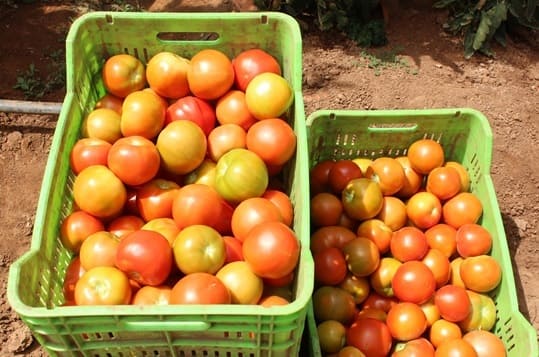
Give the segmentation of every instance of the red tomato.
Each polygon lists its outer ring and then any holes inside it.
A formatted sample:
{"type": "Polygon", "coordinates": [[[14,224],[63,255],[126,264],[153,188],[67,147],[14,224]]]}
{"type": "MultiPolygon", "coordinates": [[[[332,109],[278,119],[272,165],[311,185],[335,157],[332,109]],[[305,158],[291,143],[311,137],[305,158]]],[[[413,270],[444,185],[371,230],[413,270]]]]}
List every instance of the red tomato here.
{"type": "Polygon", "coordinates": [[[169,98],[179,98],[188,95],[189,89],[187,78],[187,73],[189,66],[189,60],[171,52],[163,51],[151,57],[146,66],[146,76],[149,87],[162,97],[169,98]]]}
{"type": "Polygon", "coordinates": [[[439,310],[441,317],[450,322],[458,322],[464,320],[471,312],[471,302],[465,288],[453,285],[445,285],[436,291],[434,297],[434,301],[439,310]]]}
{"type": "Polygon", "coordinates": [[[396,298],[384,296],[372,291],[368,296],[363,303],[362,308],[375,308],[383,310],[387,313],[397,302],[396,298]]]}
{"type": "Polygon", "coordinates": [[[335,161],[329,160],[324,160],[319,162],[311,168],[310,173],[310,190],[311,196],[321,192],[330,192],[331,188],[329,182],[329,173],[332,167],[335,163],[335,161]]]}
{"type": "Polygon", "coordinates": [[[82,268],[87,271],[94,267],[103,266],[115,266],[115,259],[119,243],[119,239],[112,233],[105,231],[102,231],[94,233],[85,239],[81,246],[79,254],[82,268]]]}
{"type": "Polygon", "coordinates": [[[170,104],[166,110],[165,126],[174,121],[181,120],[185,120],[192,121],[200,127],[207,137],[216,124],[216,116],[214,107],[208,102],[200,98],[189,95],[176,100],[174,103],[170,104]]]}
{"type": "Polygon", "coordinates": [[[255,123],[248,129],[246,137],[246,147],[257,154],[267,165],[282,165],[291,159],[296,150],[296,135],[292,127],[284,120],[277,118],[269,118],[255,123]]]}
{"type": "Polygon", "coordinates": [[[223,52],[213,49],[203,49],[195,54],[190,61],[190,66],[187,75],[190,90],[197,97],[207,100],[217,99],[229,91],[234,82],[234,70],[230,59],[223,52]]]}
{"type": "Polygon", "coordinates": [[[236,148],[246,148],[246,133],[244,129],[238,125],[234,124],[223,124],[216,127],[208,134],[208,155],[213,161],[217,162],[224,153],[236,148]]]}
{"type": "Polygon", "coordinates": [[[74,145],[70,153],[70,166],[76,176],[85,168],[92,165],[107,165],[107,158],[109,150],[112,145],[108,142],[104,140],[96,138],[81,138],[74,145]]]}
{"type": "Polygon", "coordinates": [[[352,179],[364,177],[360,168],[354,161],[350,160],[343,159],[336,161],[330,165],[329,171],[327,176],[328,184],[333,193],[340,195],[342,191],[346,186],[352,179]]]}
{"type": "Polygon", "coordinates": [[[279,278],[289,274],[296,268],[299,259],[300,249],[299,243],[294,231],[285,224],[277,221],[261,223],[250,230],[243,243],[243,254],[245,260],[256,274],[263,278],[279,278]]]}
{"type": "Polygon", "coordinates": [[[424,333],[427,328],[427,320],[423,311],[419,305],[409,302],[400,302],[393,306],[388,312],[386,322],[392,337],[401,341],[407,341],[419,338],[424,333]]]}
{"type": "Polygon", "coordinates": [[[74,253],[78,253],[82,242],[90,235],[96,232],[105,230],[104,222],[84,211],[79,210],[71,213],[62,221],[60,229],[60,238],[64,247],[65,247],[74,253]]]}
{"type": "Polygon", "coordinates": [[[170,298],[172,290],[170,286],[163,285],[159,286],[151,286],[147,285],[140,288],[133,296],[131,304],[136,305],[168,305],[170,301],[170,298]]]}
{"type": "Polygon", "coordinates": [[[229,290],[231,297],[231,303],[236,304],[257,304],[262,295],[264,285],[263,280],[252,271],[248,263],[244,261],[236,261],[224,265],[215,275],[229,290]]]}
{"type": "Polygon", "coordinates": [[[173,203],[180,189],[179,185],[173,181],[160,178],[155,178],[137,188],[136,199],[137,208],[141,217],[147,222],[157,218],[171,218],[172,216],[173,203]]]}
{"type": "Polygon", "coordinates": [[[106,108],[99,108],[91,111],[83,120],[81,130],[81,134],[83,138],[95,138],[103,140],[111,144],[113,143],[122,136],[121,127],[121,115],[114,110],[106,108]]]}
{"type": "Polygon", "coordinates": [[[124,305],[130,303],[132,294],[131,286],[127,275],[116,267],[95,267],[85,272],[76,283],[74,296],[76,305],[124,305]]]}
{"type": "Polygon", "coordinates": [[[329,247],[333,247],[342,248],[348,242],[356,238],[357,238],[356,234],[348,228],[340,226],[326,226],[317,229],[311,236],[310,241],[310,248],[312,253],[315,254],[320,251],[324,249],[329,247]]]}
{"type": "Polygon", "coordinates": [[[271,201],[278,209],[282,219],[283,223],[287,224],[288,226],[292,226],[293,222],[294,214],[294,208],[290,196],[280,190],[274,189],[267,189],[262,196],[262,197],[267,199],[271,201]]]}
{"type": "Polygon", "coordinates": [[[66,270],[65,276],[63,282],[63,292],[66,305],[67,304],[74,303],[74,296],[75,288],[76,284],[85,271],[82,267],[80,263],[80,256],[75,256],[70,262],[66,270]]]}
{"type": "Polygon", "coordinates": [[[256,75],[250,82],[245,91],[245,98],[247,107],[253,116],[260,120],[280,117],[289,109],[293,102],[294,97],[294,93],[288,80],[280,75],[270,72],[266,72],[256,75]]]}
{"type": "Polygon", "coordinates": [[[314,275],[315,281],[321,285],[336,285],[342,282],[345,278],[348,272],[347,265],[343,252],[339,248],[330,247],[313,255],[315,269],[315,273],[314,275]]]}
{"type": "Polygon", "coordinates": [[[411,302],[417,304],[421,304],[429,300],[434,294],[436,287],[436,283],[435,278],[431,270],[423,263],[419,261],[409,261],[402,264],[397,270],[392,280],[392,285],[395,296],[400,300],[406,302],[411,302]]]}
{"type": "Polygon", "coordinates": [[[456,241],[456,249],[460,256],[464,258],[472,256],[484,255],[490,252],[492,245],[492,237],[489,231],[477,223],[468,223],[460,226],[456,233],[455,239],[456,241]]]}
{"type": "Polygon", "coordinates": [[[118,97],[123,98],[135,91],[143,89],[146,85],[145,66],[138,58],[128,54],[117,54],[108,58],[103,66],[101,75],[106,89],[109,92],[118,97]]]}
{"type": "Polygon", "coordinates": [[[94,109],[103,108],[111,109],[115,111],[119,114],[121,115],[121,111],[123,100],[123,98],[120,98],[112,94],[107,92],[98,100],[94,106],[94,109]]]}
{"type": "Polygon", "coordinates": [[[245,99],[245,92],[238,90],[230,90],[218,100],[215,106],[215,113],[217,120],[221,125],[228,124],[234,124],[238,125],[247,131],[257,120],[250,112],[247,107],[245,99]]]}
{"type": "Polygon", "coordinates": [[[243,261],[242,242],[234,237],[230,236],[223,236],[224,241],[226,249],[226,255],[225,264],[236,261],[243,261]]]}
{"type": "Polygon", "coordinates": [[[409,198],[406,204],[406,208],[407,216],[414,226],[424,230],[429,228],[439,223],[442,216],[442,206],[440,201],[437,196],[429,192],[422,191],[415,194],[409,198]]]}
{"type": "Polygon", "coordinates": [[[223,208],[222,199],[216,190],[210,186],[202,184],[189,184],[178,189],[172,203],[172,217],[180,230],[191,225],[206,225],[215,228],[221,216],[223,208]]]}
{"type": "Polygon", "coordinates": [[[226,258],[226,248],[224,240],[217,230],[205,225],[191,225],[182,229],[174,241],[173,247],[174,259],[178,268],[185,274],[190,274],[200,272],[214,274],[224,265],[226,258]]]}
{"type": "Polygon", "coordinates": [[[264,222],[274,222],[272,221],[282,222],[282,217],[277,207],[272,202],[265,198],[261,197],[252,197],[241,202],[237,205],[232,214],[231,224],[232,232],[235,238],[243,242],[246,238],[251,229],[264,222]]]}
{"type": "Polygon", "coordinates": [[[122,215],[115,218],[108,223],[106,227],[107,231],[113,234],[120,239],[127,234],[136,230],[141,229],[145,222],[138,216],[134,215],[122,215]]]}
{"type": "Polygon", "coordinates": [[[425,234],[418,228],[409,226],[405,226],[394,233],[390,243],[390,249],[392,256],[402,262],[423,259],[427,253],[429,249],[425,234]]]}
{"type": "Polygon", "coordinates": [[[142,285],[150,285],[155,286],[163,284],[168,277],[172,269],[173,259],[172,250],[168,241],[164,236],[156,232],[144,230],[139,230],[129,234],[122,239],[117,249],[116,262],[116,266],[121,270],[125,272],[129,278],[134,280],[142,285]]]}
{"type": "Polygon", "coordinates": [[[321,192],[316,194],[311,198],[310,205],[310,215],[311,221],[314,227],[333,226],[338,225],[344,211],[341,199],[332,193],[326,192],[321,192]]]}
{"type": "Polygon", "coordinates": [[[152,141],[141,136],[132,136],[124,137],[117,140],[111,147],[108,154],[107,163],[110,170],[127,185],[136,186],[144,184],[154,178],[158,173],[160,166],[160,156],[156,147],[152,141]]]}
{"type": "Polygon", "coordinates": [[[373,318],[366,318],[355,321],[346,332],[346,338],[347,344],[356,347],[368,356],[377,357],[384,357],[388,355],[392,345],[392,338],[388,326],[383,322],[373,318]]]}
{"type": "Polygon", "coordinates": [[[164,126],[165,121],[166,105],[162,98],[152,91],[145,90],[141,90],[129,94],[124,100],[122,107],[121,122],[121,131],[123,136],[132,136],[136,135],[144,137],[148,139],[154,139],[160,132],[164,126]]]}
{"type": "Polygon", "coordinates": [[[295,272],[292,272],[282,277],[273,279],[271,278],[263,278],[264,283],[266,287],[275,287],[273,288],[289,287],[290,285],[293,281],[295,277],[295,272]]]}
{"type": "Polygon", "coordinates": [[[101,218],[108,218],[113,217],[121,213],[126,202],[127,196],[126,188],[123,183],[108,167],[101,165],[92,165],[81,171],[75,178],[73,185],[73,195],[75,203],[79,208],[96,217],[101,218]]]}
{"type": "Polygon", "coordinates": [[[235,75],[235,87],[242,91],[245,91],[250,81],[258,74],[266,72],[270,72],[281,75],[281,68],[279,63],[276,58],[263,49],[257,48],[245,50],[232,59],[232,63],[235,75]]]}
{"type": "Polygon", "coordinates": [[[190,273],[182,278],[173,286],[170,299],[170,304],[231,304],[231,296],[228,289],[221,280],[214,275],[202,272],[197,272],[195,273],[190,273]]]}

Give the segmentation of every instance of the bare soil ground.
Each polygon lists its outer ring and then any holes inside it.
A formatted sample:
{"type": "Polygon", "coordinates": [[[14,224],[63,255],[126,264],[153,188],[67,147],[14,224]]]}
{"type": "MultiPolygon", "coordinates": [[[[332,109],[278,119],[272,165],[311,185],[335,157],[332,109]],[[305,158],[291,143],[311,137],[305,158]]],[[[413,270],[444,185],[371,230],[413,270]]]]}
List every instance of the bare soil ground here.
{"type": "MultiPolygon", "coordinates": [[[[491,59],[477,55],[466,61],[459,40],[444,33],[441,26],[446,17],[446,12],[423,8],[402,6],[398,14],[391,19],[388,32],[389,45],[375,50],[358,48],[354,43],[335,33],[320,33],[312,28],[304,32],[303,91],[307,115],[318,109],[373,109],[471,107],[483,112],[489,119],[494,135],[492,175],[510,250],[521,312],[539,329],[539,283],[537,278],[539,246],[537,237],[539,217],[539,152],[537,143],[539,130],[539,42],[536,33],[526,38],[510,37],[506,48],[495,47],[497,58],[491,59]],[[393,59],[395,54],[401,55],[395,63],[378,60],[384,57],[393,59]]],[[[0,356],[45,356],[7,302],[6,285],[10,264],[29,248],[37,200],[48,151],[57,119],[56,115],[35,115],[0,112],[0,221],[2,226],[0,236],[0,356]]],[[[114,2],[80,1],[66,2],[56,1],[12,2],[0,1],[0,99],[24,99],[22,92],[13,88],[17,80],[33,64],[38,72],[28,78],[45,78],[62,65],[64,40],[72,20],[85,11],[130,4],[141,9],[156,11],[232,11],[239,1],[160,1],[114,2]]],[[[60,87],[43,96],[41,100],[60,102],[65,90],[60,87]]]]}

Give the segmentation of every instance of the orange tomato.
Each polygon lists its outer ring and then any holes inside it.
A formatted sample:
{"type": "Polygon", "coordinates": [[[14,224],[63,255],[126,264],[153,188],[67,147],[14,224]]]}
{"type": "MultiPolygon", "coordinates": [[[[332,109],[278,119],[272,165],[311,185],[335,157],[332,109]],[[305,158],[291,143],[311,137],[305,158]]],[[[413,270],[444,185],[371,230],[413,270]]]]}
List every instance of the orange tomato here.
{"type": "Polygon", "coordinates": [[[188,59],[184,58],[177,54],[166,51],[158,53],[151,57],[146,66],[146,76],[149,87],[162,97],[169,98],[178,98],[183,97],[189,94],[189,87],[187,79],[187,74],[190,64],[188,59]]]}
{"type": "Polygon", "coordinates": [[[122,215],[115,218],[108,223],[106,229],[109,232],[113,234],[120,239],[127,234],[133,231],[140,229],[144,225],[144,221],[138,216],[132,215],[122,215]]]}
{"type": "Polygon", "coordinates": [[[232,214],[231,225],[232,232],[235,238],[243,242],[246,238],[250,230],[259,224],[265,222],[277,221],[282,222],[282,217],[277,207],[268,199],[261,197],[253,197],[244,200],[237,205],[232,214]]]}
{"type": "Polygon", "coordinates": [[[215,108],[216,116],[217,120],[221,125],[226,124],[236,124],[242,127],[243,129],[248,130],[250,126],[257,122],[257,120],[248,109],[245,98],[245,92],[238,90],[231,90],[218,99],[215,108]]]}
{"type": "Polygon", "coordinates": [[[234,70],[231,61],[228,56],[219,50],[211,49],[203,49],[195,54],[191,59],[189,69],[187,73],[187,78],[190,91],[196,96],[203,99],[210,100],[218,99],[230,90],[234,82],[234,70]]]}
{"type": "Polygon", "coordinates": [[[136,201],[137,207],[139,214],[145,222],[158,218],[171,218],[173,202],[180,188],[180,185],[173,181],[161,178],[154,178],[137,188],[136,201]]]}
{"type": "Polygon", "coordinates": [[[86,212],[81,210],[79,210],[71,213],[63,219],[60,228],[60,238],[64,247],[65,247],[74,253],[78,253],[81,245],[84,240],[93,233],[105,230],[104,224],[101,220],[86,212]]]}
{"type": "Polygon", "coordinates": [[[164,127],[166,108],[166,102],[154,92],[146,90],[141,90],[129,94],[124,100],[122,107],[121,122],[121,132],[123,136],[131,136],[138,135],[148,139],[154,139],[164,127]]]}
{"type": "Polygon", "coordinates": [[[456,248],[459,255],[464,258],[472,256],[487,254],[490,252],[492,245],[492,236],[489,231],[482,226],[476,223],[469,223],[461,226],[456,232],[456,248]]]}
{"type": "Polygon", "coordinates": [[[118,244],[119,246],[119,238],[112,233],[105,231],[102,231],[94,233],[85,239],[81,246],[79,254],[81,267],[87,271],[94,267],[105,266],[115,266],[115,260],[118,244]]]}
{"type": "Polygon", "coordinates": [[[77,174],[85,168],[92,165],[107,165],[107,156],[112,145],[108,142],[104,140],[96,138],[82,138],[77,140],[70,153],[70,166],[73,172],[77,174]]]}
{"type": "Polygon", "coordinates": [[[292,127],[284,120],[276,118],[272,118],[260,121],[253,124],[248,130],[246,136],[246,148],[258,155],[267,165],[276,166],[284,164],[291,159],[296,150],[296,144],[297,140],[296,135],[292,127]]]}
{"type": "Polygon", "coordinates": [[[113,143],[122,136],[121,127],[121,116],[114,110],[106,108],[99,108],[91,111],[84,119],[82,123],[81,133],[83,138],[95,138],[103,140],[111,144],[113,143]]]}
{"type": "Polygon", "coordinates": [[[410,197],[417,192],[418,192],[422,185],[424,177],[424,175],[419,173],[411,167],[410,159],[406,156],[401,156],[394,159],[402,165],[404,172],[405,177],[403,187],[395,194],[397,197],[405,199],[410,197]]]}
{"type": "Polygon", "coordinates": [[[220,217],[222,213],[223,207],[222,198],[213,187],[201,184],[189,184],[178,189],[172,202],[172,217],[180,230],[188,226],[195,225],[206,225],[213,228],[217,226],[220,217]]]}
{"type": "Polygon", "coordinates": [[[287,224],[288,226],[292,226],[293,222],[294,214],[294,208],[290,196],[282,191],[275,189],[267,189],[262,196],[262,197],[267,199],[271,201],[278,209],[282,219],[283,223],[287,224]]]}
{"type": "Polygon", "coordinates": [[[442,201],[449,199],[461,191],[461,181],[460,176],[457,170],[449,166],[442,166],[434,169],[427,175],[426,186],[426,190],[434,194],[442,201]]]}
{"type": "Polygon", "coordinates": [[[433,323],[429,331],[429,339],[434,347],[438,347],[442,343],[449,340],[462,338],[462,332],[458,324],[443,319],[439,319],[433,323]]]}
{"type": "Polygon", "coordinates": [[[444,164],[444,166],[449,167],[456,169],[459,174],[461,185],[460,192],[468,192],[470,188],[470,177],[467,168],[460,163],[455,161],[449,161],[444,164]]]}
{"type": "Polygon", "coordinates": [[[430,248],[438,249],[440,251],[448,258],[451,258],[456,252],[456,229],[448,224],[443,223],[439,223],[429,228],[424,232],[427,239],[427,242],[430,248]]]}
{"type": "Polygon", "coordinates": [[[137,58],[128,54],[119,54],[111,56],[107,59],[103,66],[101,75],[103,80],[103,83],[108,92],[118,97],[123,98],[135,91],[143,89],[147,84],[146,80],[145,65],[137,58]]]}
{"type": "Polygon", "coordinates": [[[414,141],[408,148],[407,156],[410,161],[411,167],[419,173],[426,175],[435,168],[443,165],[445,160],[443,148],[440,143],[434,140],[425,138],[414,141]]]}
{"type": "Polygon", "coordinates": [[[373,161],[371,165],[366,170],[365,177],[372,179],[379,184],[383,194],[387,196],[395,194],[404,187],[405,179],[405,175],[404,170],[401,164],[393,158],[387,157],[379,157],[373,161]]]}
{"type": "Polygon", "coordinates": [[[473,193],[465,192],[461,192],[449,200],[444,203],[442,208],[443,212],[443,221],[457,229],[463,225],[469,223],[476,223],[482,215],[483,209],[481,201],[473,193]]]}
{"type": "Polygon", "coordinates": [[[430,248],[427,253],[423,258],[422,261],[433,273],[436,282],[436,286],[438,289],[447,284],[450,278],[451,271],[449,259],[438,249],[430,248]]]}
{"type": "Polygon", "coordinates": [[[382,221],[378,219],[368,219],[361,222],[357,228],[356,232],[358,237],[362,237],[367,238],[371,240],[375,243],[379,250],[381,254],[389,253],[390,245],[393,236],[393,232],[389,226],[388,226],[382,221]]]}
{"type": "Polygon", "coordinates": [[[423,191],[422,192],[418,192],[408,199],[406,206],[407,215],[410,221],[417,227],[421,229],[427,229],[439,223],[442,216],[442,205],[438,197],[429,192],[423,191]]]}
{"type": "Polygon", "coordinates": [[[414,303],[406,302],[400,302],[393,306],[387,313],[386,323],[393,338],[402,341],[407,341],[418,338],[424,333],[427,328],[427,321],[424,313],[420,306],[414,303]]]}
{"type": "Polygon", "coordinates": [[[171,291],[172,293],[172,288],[166,285],[154,286],[147,285],[142,287],[134,294],[131,304],[136,305],[168,305],[170,301],[171,291]]]}
{"type": "Polygon", "coordinates": [[[246,139],[247,133],[242,127],[236,124],[223,124],[216,127],[209,133],[207,140],[208,145],[207,148],[209,157],[214,161],[217,162],[223,154],[231,150],[237,148],[246,148],[246,139]]]}
{"type": "Polygon", "coordinates": [[[123,100],[123,98],[121,98],[117,97],[110,93],[105,93],[96,103],[94,106],[94,109],[103,108],[111,109],[115,111],[119,114],[121,115],[123,100]]]}
{"type": "Polygon", "coordinates": [[[393,196],[384,196],[383,201],[383,205],[381,210],[375,218],[382,220],[391,230],[395,231],[401,228],[406,224],[408,219],[406,211],[406,204],[402,200],[397,197],[393,196]]]}
{"type": "Polygon", "coordinates": [[[481,255],[465,258],[464,258],[460,265],[459,272],[460,272],[460,276],[466,288],[479,293],[485,293],[494,289],[499,285],[502,276],[502,272],[500,264],[496,259],[489,255],[481,255]]]}
{"type": "Polygon", "coordinates": [[[471,344],[461,338],[452,338],[454,339],[449,339],[441,343],[437,348],[435,353],[435,357],[451,357],[455,356],[464,357],[478,357],[477,353],[471,344]]]}

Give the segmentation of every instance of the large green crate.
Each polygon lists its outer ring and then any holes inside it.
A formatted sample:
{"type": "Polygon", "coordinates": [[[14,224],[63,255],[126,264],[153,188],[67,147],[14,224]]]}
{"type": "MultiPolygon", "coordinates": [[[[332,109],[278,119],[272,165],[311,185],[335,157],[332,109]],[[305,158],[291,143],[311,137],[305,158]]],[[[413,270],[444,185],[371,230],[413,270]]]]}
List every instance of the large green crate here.
{"type": "Polygon", "coordinates": [[[31,248],[11,266],[8,284],[8,301],[49,354],[55,356],[292,356],[298,355],[308,304],[313,290],[313,263],[309,251],[309,220],[308,175],[305,118],[301,89],[302,77],[302,44],[299,26],[293,18],[281,13],[116,13],[94,12],[78,18],[72,25],[66,41],[67,89],[51,147],[38,203],[31,248]],[[232,58],[241,51],[256,47],[265,49],[280,61],[285,78],[290,82],[295,94],[294,104],[286,115],[295,132],[298,144],[295,156],[285,168],[284,183],[293,203],[295,216],[293,226],[302,246],[294,287],[294,301],[288,305],[269,308],[258,306],[221,305],[117,306],[87,307],[63,306],[62,281],[71,256],[59,241],[59,226],[64,217],[72,211],[72,185],[74,177],[69,167],[69,153],[79,135],[82,121],[105,91],[100,75],[100,68],[109,56],[120,53],[134,54],[145,63],[158,51],[171,51],[188,58],[203,48],[220,49],[232,58]]]}
{"type": "MultiPolygon", "coordinates": [[[[410,144],[419,138],[432,138],[443,145],[447,160],[459,161],[469,170],[471,181],[471,191],[481,200],[484,209],[480,223],[493,234],[493,244],[491,255],[501,264],[503,277],[500,286],[490,293],[497,307],[497,319],[493,332],[503,340],[507,347],[507,357],[538,356],[537,332],[518,310],[518,303],[510,255],[496,195],[490,174],[492,147],[492,133],[487,118],[480,112],[467,108],[418,110],[387,110],[365,111],[343,110],[323,110],[312,113],[307,119],[307,132],[310,169],[324,159],[348,159],[360,157],[375,158],[382,156],[395,157],[405,155],[410,144]]],[[[311,356],[322,356],[311,303],[307,317],[306,338],[305,345],[311,356]]]]}

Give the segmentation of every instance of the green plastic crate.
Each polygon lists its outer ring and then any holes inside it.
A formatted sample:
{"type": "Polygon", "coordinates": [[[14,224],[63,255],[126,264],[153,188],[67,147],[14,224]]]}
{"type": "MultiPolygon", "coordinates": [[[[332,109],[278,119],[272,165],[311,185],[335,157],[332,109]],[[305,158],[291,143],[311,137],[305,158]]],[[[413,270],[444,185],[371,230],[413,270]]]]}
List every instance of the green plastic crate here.
{"type": "MultiPolygon", "coordinates": [[[[447,161],[451,160],[460,162],[469,170],[471,181],[471,191],[477,195],[483,204],[483,213],[480,223],[493,234],[493,244],[491,255],[501,264],[503,277],[500,285],[491,293],[497,308],[497,320],[493,330],[505,343],[508,357],[538,356],[537,334],[535,330],[518,309],[518,303],[512,267],[504,229],[494,188],[490,175],[492,148],[492,133],[487,118],[480,112],[466,108],[454,109],[353,111],[355,110],[323,110],[312,113],[307,119],[307,129],[309,160],[310,169],[319,162],[328,159],[350,159],[359,157],[376,158],[382,156],[396,157],[406,154],[408,146],[414,141],[421,138],[432,138],[443,145],[447,161]]],[[[313,356],[322,356],[320,349],[312,305],[309,304],[306,332],[305,348],[313,356]]]]}
{"type": "Polygon", "coordinates": [[[308,175],[305,118],[301,89],[302,77],[302,44],[299,26],[293,18],[281,13],[119,13],[93,12],[78,18],[72,25],[66,41],[67,90],[52,143],[40,194],[30,250],[11,265],[7,290],[9,303],[30,329],[39,343],[53,356],[294,356],[298,354],[308,305],[313,289],[313,264],[309,249],[309,218],[308,175]],[[69,168],[69,153],[80,134],[81,121],[105,92],[100,75],[101,66],[110,55],[121,53],[133,54],[146,63],[156,52],[166,50],[190,57],[203,48],[219,49],[231,57],[242,51],[253,47],[264,48],[281,62],[284,77],[290,82],[295,94],[295,102],[286,115],[297,136],[298,144],[295,156],[285,168],[285,185],[294,205],[295,215],[293,227],[300,240],[302,247],[294,285],[294,301],[288,305],[269,308],[258,306],[221,305],[117,306],[89,307],[63,306],[62,283],[71,254],[62,247],[58,234],[61,220],[72,211],[72,185],[74,177],[69,168]]]}

